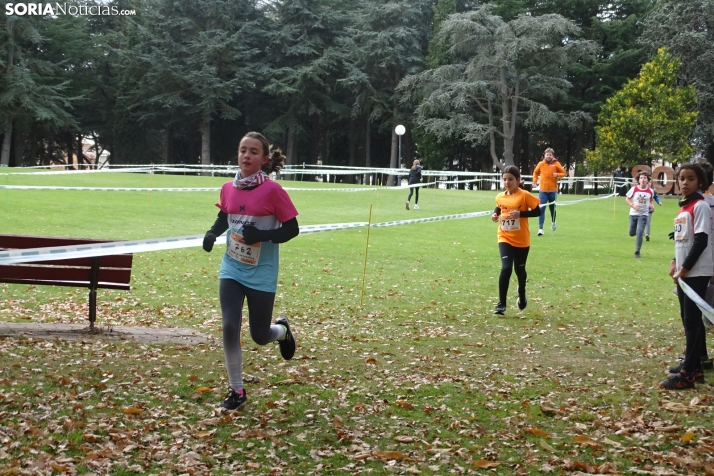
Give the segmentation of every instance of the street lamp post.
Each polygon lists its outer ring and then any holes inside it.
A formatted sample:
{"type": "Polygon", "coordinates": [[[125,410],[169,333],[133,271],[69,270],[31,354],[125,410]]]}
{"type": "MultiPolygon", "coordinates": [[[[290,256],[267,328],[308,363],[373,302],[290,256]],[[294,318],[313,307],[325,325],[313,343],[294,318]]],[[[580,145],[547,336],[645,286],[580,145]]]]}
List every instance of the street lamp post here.
{"type": "MultiPolygon", "coordinates": [[[[398,161],[397,168],[401,167],[402,160],[401,147],[401,138],[403,134],[404,134],[406,130],[404,126],[400,124],[395,127],[395,132],[398,136],[399,140],[398,144],[398,161]]],[[[397,182],[401,181],[400,180],[399,175],[397,175],[397,182]]],[[[399,184],[396,185],[399,186],[399,184]]]]}

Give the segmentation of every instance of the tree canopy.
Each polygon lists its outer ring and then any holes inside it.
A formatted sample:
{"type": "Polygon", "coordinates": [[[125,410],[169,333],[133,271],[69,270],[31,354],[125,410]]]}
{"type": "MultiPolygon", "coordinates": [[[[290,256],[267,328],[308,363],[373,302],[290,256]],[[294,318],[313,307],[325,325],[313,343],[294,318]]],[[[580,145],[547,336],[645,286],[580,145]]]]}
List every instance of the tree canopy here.
{"type": "Polygon", "coordinates": [[[494,7],[485,5],[470,12],[450,15],[441,25],[439,37],[442,42],[451,45],[448,52],[454,59],[451,63],[405,78],[400,87],[406,101],[417,94],[424,96],[416,111],[418,123],[429,132],[439,137],[454,137],[476,143],[488,141],[493,165],[499,168],[513,164],[516,128],[520,120],[526,128],[552,123],[559,119],[576,124],[586,114],[577,112],[564,115],[548,108],[545,100],[562,97],[571,85],[565,73],[572,62],[587,62],[597,52],[597,45],[591,41],[573,39],[579,32],[579,28],[571,21],[557,14],[534,16],[522,14],[509,22],[492,13],[494,7]],[[502,156],[496,152],[497,135],[503,144],[502,156]]]}
{"type": "Polygon", "coordinates": [[[711,66],[712,0],[490,0],[320,0],[68,0],[72,4],[113,6],[132,15],[7,15],[0,19],[0,100],[1,165],[29,165],[91,161],[82,153],[82,142],[91,137],[98,148],[109,151],[112,163],[227,163],[235,160],[237,143],[246,131],[260,130],[287,153],[289,163],[309,163],[398,166],[396,124],[403,124],[402,159],[407,163],[417,156],[432,168],[489,170],[496,164],[515,163],[527,174],[545,147],[555,147],[565,165],[583,164],[583,150],[597,146],[594,121],[607,99],[638,73],[661,45],[682,61],[678,80],[696,87],[701,111],[692,144],[711,156],[714,118],[711,66]]]}
{"type": "Polygon", "coordinates": [[[607,100],[601,111],[596,129],[598,147],[587,155],[592,168],[611,169],[619,165],[630,167],[642,163],[652,166],[652,161],[659,158],[672,162],[685,161],[693,151],[689,141],[698,113],[696,109],[696,92],[694,86],[678,86],[678,71],[682,63],[662,47],[654,59],[644,65],[639,76],[627,82],[623,88],[607,100]]]}

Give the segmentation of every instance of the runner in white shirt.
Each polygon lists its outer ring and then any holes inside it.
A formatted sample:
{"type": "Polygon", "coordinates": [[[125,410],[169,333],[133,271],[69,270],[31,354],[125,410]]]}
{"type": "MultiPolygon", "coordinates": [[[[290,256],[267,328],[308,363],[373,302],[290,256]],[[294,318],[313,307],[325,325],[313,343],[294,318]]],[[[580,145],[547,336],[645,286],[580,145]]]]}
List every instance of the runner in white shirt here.
{"type": "Polygon", "coordinates": [[[626,194],[626,201],[630,207],[629,218],[629,236],[636,236],[636,241],[635,258],[641,258],[640,252],[650,212],[653,208],[653,202],[654,192],[649,186],[649,176],[645,173],[640,173],[637,177],[638,185],[633,186],[626,194]]]}

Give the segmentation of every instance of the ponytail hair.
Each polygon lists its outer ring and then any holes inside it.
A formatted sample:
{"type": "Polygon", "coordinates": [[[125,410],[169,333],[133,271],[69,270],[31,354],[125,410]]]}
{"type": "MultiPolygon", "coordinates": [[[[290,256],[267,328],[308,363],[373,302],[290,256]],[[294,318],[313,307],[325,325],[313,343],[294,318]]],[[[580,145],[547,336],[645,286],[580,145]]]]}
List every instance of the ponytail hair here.
{"type": "Polygon", "coordinates": [[[283,166],[286,158],[283,154],[280,148],[278,148],[273,150],[270,156],[270,160],[264,164],[261,168],[267,175],[273,172],[279,173],[283,166]]]}
{"type": "Polygon", "coordinates": [[[514,165],[510,165],[506,167],[502,170],[502,175],[507,173],[513,175],[516,179],[518,182],[518,187],[524,190],[525,186],[524,182],[521,178],[520,170],[514,165]]]}
{"type": "Polygon", "coordinates": [[[271,174],[273,172],[279,173],[284,165],[285,157],[282,153],[281,149],[276,149],[271,152],[271,146],[265,136],[258,132],[248,132],[241,138],[251,138],[259,140],[263,148],[263,154],[270,157],[269,161],[262,165],[261,170],[267,174],[271,174]]]}

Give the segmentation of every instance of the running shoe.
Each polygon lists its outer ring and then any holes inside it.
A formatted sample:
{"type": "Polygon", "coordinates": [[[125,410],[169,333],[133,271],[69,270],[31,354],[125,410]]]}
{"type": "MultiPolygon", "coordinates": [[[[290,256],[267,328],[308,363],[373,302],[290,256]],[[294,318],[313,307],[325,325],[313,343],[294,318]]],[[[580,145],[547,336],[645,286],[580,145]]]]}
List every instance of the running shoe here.
{"type": "MultiPolygon", "coordinates": [[[[693,388],[695,387],[695,382],[699,377],[700,374],[693,374],[688,377],[683,373],[679,373],[677,374],[670,374],[667,379],[660,383],[660,388],[671,390],[675,390],[693,388]]],[[[702,378],[703,381],[703,375],[702,378]]]]}
{"type": "Polygon", "coordinates": [[[406,201],[406,210],[409,210],[410,209],[409,205],[409,201],[406,201]]]}
{"type": "Polygon", "coordinates": [[[504,315],[506,310],[506,305],[503,303],[499,302],[496,306],[495,311],[494,309],[494,314],[500,315],[504,315]]]}
{"type": "Polygon", "coordinates": [[[240,390],[236,391],[229,387],[229,394],[225,400],[219,406],[228,410],[237,410],[244,406],[247,400],[247,396],[245,390],[240,390]]]}
{"type": "Polygon", "coordinates": [[[552,231],[556,231],[557,228],[556,223],[554,220],[551,227],[552,231]]]}
{"type": "Polygon", "coordinates": [[[279,316],[275,321],[275,324],[284,326],[286,329],[286,334],[284,339],[278,341],[279,346],[282,357],[286,360],[291,360],[295,354],[296,344],[295,340],[290,328],[287,317],[283,316],[279,316]]]}
{"type": "Polygon", "coordinates": [[[542,228],[541,227],[538,231],[537,235],[539,236],[543,236],[544,234],[544,232],[542,228]]]}
{"type": "Polygon", "coordinates": [[[414,210],[418,210],[419,208],[418,204],[415,204],[413,208],[414,210]]]}

